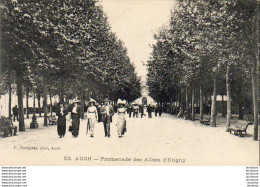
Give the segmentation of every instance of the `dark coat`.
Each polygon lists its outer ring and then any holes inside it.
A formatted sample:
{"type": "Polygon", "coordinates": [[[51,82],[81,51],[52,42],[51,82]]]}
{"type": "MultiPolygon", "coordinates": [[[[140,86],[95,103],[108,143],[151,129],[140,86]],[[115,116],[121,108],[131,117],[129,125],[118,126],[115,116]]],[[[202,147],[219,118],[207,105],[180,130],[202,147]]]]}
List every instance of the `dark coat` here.
{"type": "Polygon", "coordinates": [[[18,108],[17,107],[13,107],[12,109],[13,115],[18,115],[18,108]]]}
{"type": "Polygon", "coordinates": [[[133,111],[132,107],[130,105],[127,109],[127,112],[130,113],[133,111]]]}
{"type": "Polygon", "coordinates": [[[63,110],[63,115],[60,109],[59,107],[56,113],[56,114],[58,117],[57,127],[58,135],[60,136],[64,136],[66,132],[66,116],[68,113],[66,109],[63,110]]]}
{"type": "Polygon", "coordinates": [[[78,136],[79,130],[80,121],[81,113],[81,108],[79,105],[76,110],[78,112],[76,113],[71,113],[72,123],[72,135],[77,136],[78,136]]]}
{"type": "Polygon", "coordinates": [[[66,126],[66,116],[68,113],[68,112],[65,108],[63,111],[63,115],[60,110],[61,109],[59,109],[56,114],[57,117],[58,115],[58,126],[63,126],[65,124],[66,126]]]}
{"type": "Polygon", "coordinates": [[[147,111],[148,113],[152,113],[153,109],[151,105],[150,107],[148,104],[147,111]]]}
{"type": "Polygon", "coordinates": [[[109,122],[107,121],[112,122],[112,117],[114,114],[114,110],[112,106],[110,105],[108,105],[109,109],[109,114],[107,117],[106,110],[106,105],[103,105],[101,108],[100,112],[102,115],[102,121],[105,122],[109,122]]]}

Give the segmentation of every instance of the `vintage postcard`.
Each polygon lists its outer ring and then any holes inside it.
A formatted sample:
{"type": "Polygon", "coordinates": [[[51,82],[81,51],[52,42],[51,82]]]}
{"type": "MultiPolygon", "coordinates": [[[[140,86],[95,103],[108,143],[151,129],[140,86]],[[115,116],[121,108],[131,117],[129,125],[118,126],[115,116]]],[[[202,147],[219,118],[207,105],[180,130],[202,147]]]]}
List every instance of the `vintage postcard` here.
{"type": "Polygon", "coordinates": [[[259,166],[259,114],[260,108],[259,83],[260,79],[259,66],[259,0],[217,0],[90,0],[1,0],[0,5],[0,86],[0,166],[7,166],[173,166],[259,166]]]}

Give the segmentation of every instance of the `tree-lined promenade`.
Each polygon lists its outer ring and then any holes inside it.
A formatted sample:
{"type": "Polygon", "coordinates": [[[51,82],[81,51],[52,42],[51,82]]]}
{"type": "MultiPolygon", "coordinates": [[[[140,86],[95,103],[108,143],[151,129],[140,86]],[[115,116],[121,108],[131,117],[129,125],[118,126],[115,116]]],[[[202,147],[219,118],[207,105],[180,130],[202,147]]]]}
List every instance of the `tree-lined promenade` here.
{"type": "Polygon", "coordinates": [[[28,109],[28,101],[29,95],[33,94],[38,100],[38,107],[41,109],[40,98],[43,98],[44,118],[44,125],[47,126],[47,97],[51,98],[55,95],[59,95],[60,102],[66,102],[70,99],[78,98],[83,102],[93,96],[99,102],[106,97],[115,101],[119,98],[126,99],[129,103],[139,97],[141,88],[140,79],[136,74],[134,65],[131,63],[124,45],[111,30],[101,6],[94,0],[73,0],[65,1],[61,0],[49,1],[42,0],[36,1],[30,0],[26,1],[20,0],[2,0],[0,4],[1,24],[0,48],[1,52],[1,94],[9,93],[9,114],[11,114],[11,97],[12,91],[16,91],[18,96],[19,120],[19,131],[25,131],[23,107],[24,108],[23,98],[25,94],[27,99],[26,106],[28,109]]]}
{"type": "Polygon", "coordinates": [[[200,107],[200,119],[203,119],[203,107],[206,103],[205,98],[212,96],[210,125],[216,127],[216,101],[217,95],[226,95],[227,99],[226,118],[226,126],[230,128],[231,113],[232,106],[237,105],[239,109],[239,116],[241,120],[245,113],[253,114],[254,124],[254,132],[253,139],[258,141],[259,90],[259,1],[255,0],[221,0],[217,1],[213,0],[205,1],[207,0],[177,0],[175,11],[172,11],[169,25],[162,27],[154,36],[156,43],[152,46],[153,51],[147,64],[148,68],[148,85],[150,94],[157,102],[166,102],[171,104],[175,102],[176,106],[191,114],[192,119],[195,119],[195,101],[200,107]],[[191,110],[188,109],[191,103],[191,110]]]}

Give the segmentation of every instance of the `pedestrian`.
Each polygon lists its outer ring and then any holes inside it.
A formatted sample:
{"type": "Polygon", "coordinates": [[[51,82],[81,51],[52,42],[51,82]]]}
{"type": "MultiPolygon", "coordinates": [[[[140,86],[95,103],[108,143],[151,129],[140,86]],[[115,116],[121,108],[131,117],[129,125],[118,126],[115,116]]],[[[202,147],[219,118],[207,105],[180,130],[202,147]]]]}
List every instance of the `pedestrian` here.
{"type": "Polygon", "coordinates": [[[120,98],[117,103],[118,104],[117,113],[118,113],[117,124],[116,123],[117,127],[118,137],[120,138],[125,134],[126,130],[126,115],[127,109],[125,105],[126,105],[126,101],[124,100],[123,102],[120,98]]]}
{"type": "Polygon", "coordinates": [[[127,109],[128,115],[129,113],[129,118],[131,118],[132,113],[133,109],[131,105],[130,103],[127,109]]]}
{"type": "Polygon", "coordinates": [[[52,111],[56,113],[58,112],[58,103],[55,101],[52,107],[52,111]]]}
{"type": "Polygon", "coordinates": [[[18,122],[18,114],[19,114],[17,105],[16,105],[12,108],[13,115],[13,119],[14,123],[16,118],[18,122]]]}
{"type": "Polygon", "coordinates": [[[152,118],[152,106],[149,104],[147,107],[147,111],[149,119],[150,118],[152,118]]]}
{"type": "Polygon", "coordinates": [[[155,107],[155,116],[157,116],[158,112],[158,106],[159,108],[158,103],[155,107]]]}
{"type": "Polygon", "coordinates": [[[136,118],[134,117],[138,118],[139,108],[138,104],[134,104],[133,107],[133,118],[136,118]]]}
{"type": "Polygon", "coordinates": [[[107,97],[104,101],[105,104],[103,105],[101,109],[102,119],[104,127],[105,137],[110,137],[110,124],[112,120],[112,116],[114,115],[114,111],[113,107],[109,104],[109,100],[107,97]]]}
{"type": "Polygon", "coordinates": [[[61,138],[65,136],[66,130],[66,116],[68,113],[66,108],[65,108],[63,103],[59,103],[59,106],[57,110],[56,115],[58,116],[58,120],[57,127],[58,134],[60,137],[61,138]]]}
{"type": "Polygon", "coordinates": [[[172,111],[173,116],[174,115],[177,114],[177,108],[173,103],[172,108],[173,113],[172,111]]]}
{"type": "Polygon", "coordinates": [[[158,107],[158,111],[160,118],[162,114],[162,106],[160,104],[158,107]]]}
{"type": "Polygon", "coordinates": [[[90,137],[94,137],[94,127],[96,122],[98,118],[98,114],[96,106],[95,107],[96,101],[94,99],[90,99],[89,103],[88,101],[89,106],[87,110],[87,134],[89,130],[90,132],[90,137]]]}
{"type": "Polygon", "coordinates": [[[179,114],[178,112],[177,117],[183,117],[183,111],[181,107],[180,106],[179,114]]]}
{"type": "Polygon", "coordinates": [[[141,117],[142,119],[144,115],[144,106],[142,104],[139,108],[140,113],[141,117]]]}
{"type": "Polygon", "coordinates": [[[75,102],[73,107],[72,110],[71,114],[72,122],[72,127],[71,131],[73,136],[76,137],[78,136],[79,132],[80,119],[81,115],[81,110],[80,103],[82,102],[78,101],[76,102],[75,102]]]}
{"type": "Polygon", "coordinates": [[[103,105],[98,105],[97,109],[98,115],[98,122],[102,122],[101,106],[103,105]]]}

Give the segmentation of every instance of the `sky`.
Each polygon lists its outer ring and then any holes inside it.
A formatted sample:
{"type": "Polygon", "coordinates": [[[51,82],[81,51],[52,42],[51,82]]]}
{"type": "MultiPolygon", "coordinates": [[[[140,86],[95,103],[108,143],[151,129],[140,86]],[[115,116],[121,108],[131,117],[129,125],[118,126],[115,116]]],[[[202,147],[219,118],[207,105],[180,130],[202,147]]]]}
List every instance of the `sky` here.
{"type": "Polygon", "coordinates": [[[147,72],[146,68],[143,64],[143,62],[146,63],[152,51],[151,44],[155,43],[153,38],[153,34],[162,26],[168,24],[170,16],[170,10],[174,8],[174,0],[101,0],[100,4],[103,6],[103,9],[108,18],[108,21],[111,27],[111,30],[116,33],[117,37],[124,42],[125,46],[128,50],[128,55],[130,58],[131,62],[135,64],[137,74],[142,77],[142,81],[145,81],[146,74],[147,72]]]}

